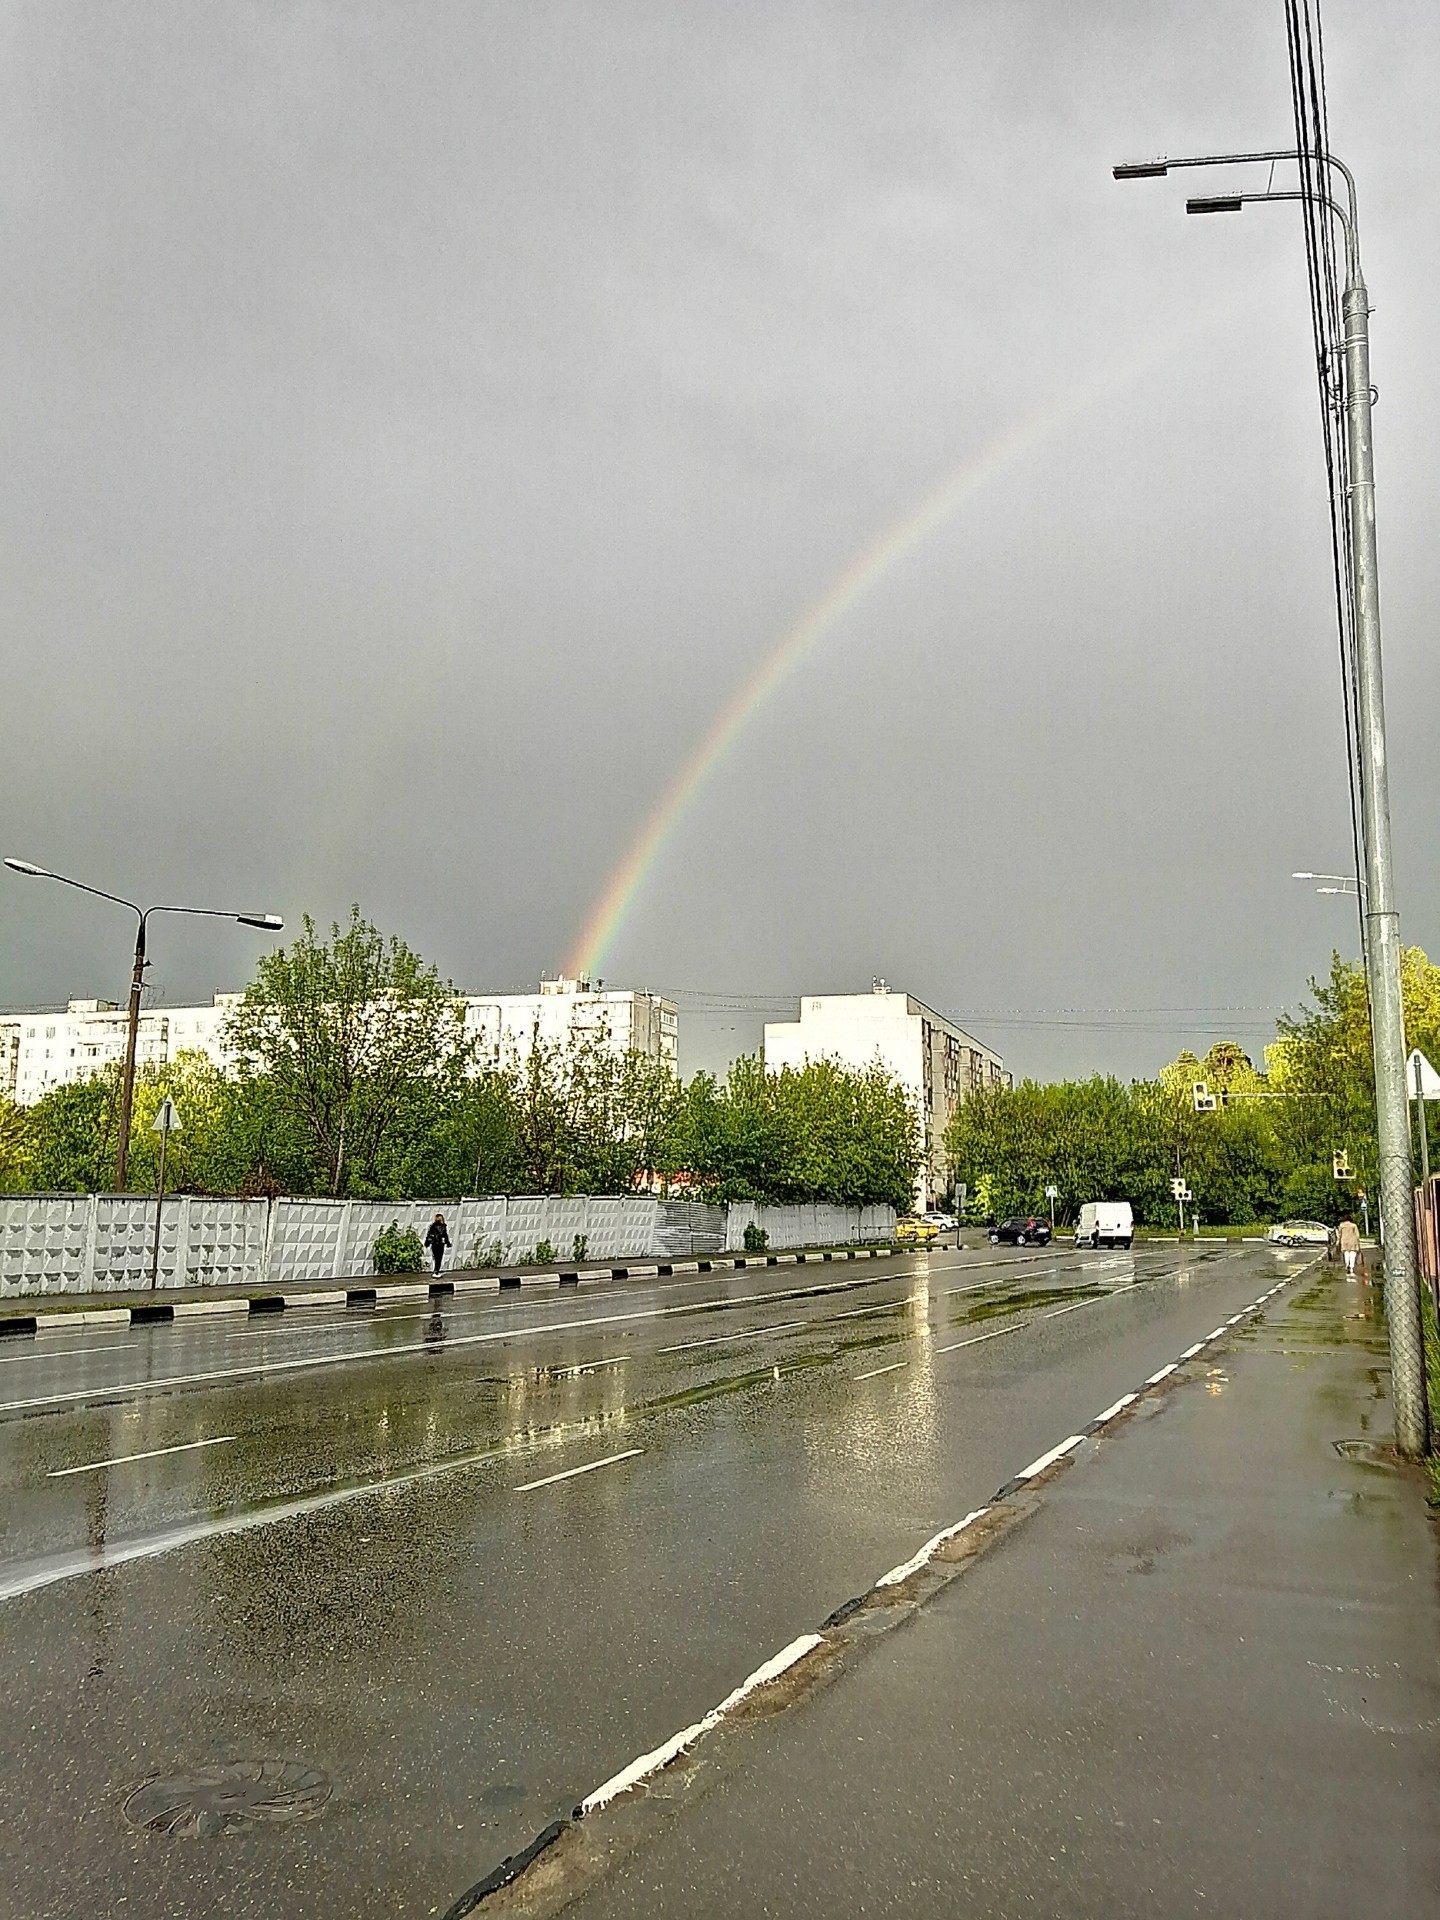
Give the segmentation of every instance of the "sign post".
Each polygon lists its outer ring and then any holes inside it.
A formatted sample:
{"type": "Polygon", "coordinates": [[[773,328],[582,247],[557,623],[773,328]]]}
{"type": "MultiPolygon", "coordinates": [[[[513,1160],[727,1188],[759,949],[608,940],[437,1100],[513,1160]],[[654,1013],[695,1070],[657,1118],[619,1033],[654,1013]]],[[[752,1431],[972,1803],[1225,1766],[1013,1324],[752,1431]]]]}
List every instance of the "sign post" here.
{"type": "Polygon", "coordinates": [[[151,1130],[160,1135],[160,1148],[150,1282],[150,1290],[155,1290],[157,1286],[167,1150],[170,1134],[180,1130],[180,1119],[173,1100],[167,1095],[162,1101],[151,1130]]]}
{"type": "Polygon", "coordinates": [[[1058,1188],[1053,1184],[1048,1184],[1044,1190],[1049,1204],[1050,1223],[1052,1238],[1053,1239],[1055,1227],[1055,1201],[1058,1196],[1058,1188]]]}
{"type": "Polygon", "coordinates": [[[1424,1198],[1426,1225],[1426,1241],[1421,1267],[1433,1288],[1436,1282],[1435,1263],[1437,1251],[1437,1241],[1433,1194],[1430,1184],[1426,1100],[1440,1097],[1440,1076],[1424,1054],[1417,1048],[1412,1051],[1408,1061],[1409,1079],[1417,1106],[1421,1172],[1421,1191],[1424,1198]]]}

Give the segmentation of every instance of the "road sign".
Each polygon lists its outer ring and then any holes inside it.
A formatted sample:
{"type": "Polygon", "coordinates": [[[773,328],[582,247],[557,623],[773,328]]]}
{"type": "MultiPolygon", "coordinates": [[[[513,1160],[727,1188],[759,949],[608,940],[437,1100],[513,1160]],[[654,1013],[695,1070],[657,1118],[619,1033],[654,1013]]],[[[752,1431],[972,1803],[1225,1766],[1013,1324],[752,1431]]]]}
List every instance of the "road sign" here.
{"type": "Polygon", "coordinates": [[[181,1130],[181,1123],[178,1111],[172,1099],[167,1096],[162,1101],[151,1130],[162,1135],[167,1135],[181,1130]]]}
{"type": "Polygon", "coordinates": [[[1424,1100],[1440,1100],[1440,1075],[1420,1049],[1416,1048],[1410,1053],[1406,1069],[1406,1081],[1408,1094],[1413,1099],[1417,1093],[1424,1100]]]}
{"type": "Polygon", "coordinates": [[[1053,1200],[1058,1197],[1058,1187],[1048,1184],[1044,1190],[1046,1197],[1053,1200]]]}

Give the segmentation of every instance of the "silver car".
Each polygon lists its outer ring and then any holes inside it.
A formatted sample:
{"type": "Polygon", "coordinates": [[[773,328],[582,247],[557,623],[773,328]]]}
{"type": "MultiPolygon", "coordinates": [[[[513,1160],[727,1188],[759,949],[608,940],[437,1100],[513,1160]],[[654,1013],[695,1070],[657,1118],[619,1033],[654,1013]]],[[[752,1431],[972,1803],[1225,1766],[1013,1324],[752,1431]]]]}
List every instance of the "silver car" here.
{"type": "Polygon", "coordinates": [[[1315,1245],[1328,1247],[1331,1229],[1323,1223],[1301,1220],[1293,1220],[1271,1226],[1266,1239],[1275,1246],[1296,1247],[1315,1245]]]}

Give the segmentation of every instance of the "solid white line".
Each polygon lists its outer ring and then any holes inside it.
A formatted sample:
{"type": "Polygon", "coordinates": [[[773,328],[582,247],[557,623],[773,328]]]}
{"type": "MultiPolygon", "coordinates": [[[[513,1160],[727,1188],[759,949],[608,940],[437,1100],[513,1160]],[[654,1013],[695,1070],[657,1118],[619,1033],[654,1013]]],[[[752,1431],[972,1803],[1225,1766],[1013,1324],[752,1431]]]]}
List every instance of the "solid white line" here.
{"type": "Polygon", "coordinates": [[[822,1635],[809,1633],[798,1637],[755,1671],[712,1710],[655,1749],[631,1762],[587,1796],[576,1810],[581,1817],[590,1814],[672,1762],[692,1744],[720,1725],[728,1713],[758,1688],[774,1680],[822,1644],[822,1635]]]}
{"type": "Polygon", "coordinates": [[[909,1362],[904,1360],[853,1376],[857,1382],[869,1380],[908,1366],[909,1362]]]}
{"type": "Polygon", "coordinates": [[[32,1348],[23,1353],[0,1355],[0,1364],[9,1364],[19,1361],[27,1361],[41,1366],[46,1362],[65,1361],[69,1362],[86,1357],[90,1354],[117,1351],[135,1351],[134,1342],[128,1341],[123,1343],[112,1343],[98,1347],[42,1352],[32,1348]]]}
{"type": "Polygon", "coordinates": [[[926,1564],[940,1546],[956,1536],[989,1511],[987,1506],[967,1514],[965,1518],[934,1535],[908,1560],[879,1577],[874,1584],[876,1588],[900,1584],[926,1564]]]}
{"type": "Polygon", "coordinates": [[[1107,1423],[1127,1407],[1136,1401],[1138,1395],[1132,1392],[1124,1395],[1098,1416],[1095,1424],[1102,1424],[1107,1423]]]}
{"type": "MultiPolygon", "coordinates": [[[[420,1340],[222,1368],[186,1374],[130,1381],[0,1403],[0,1414],[92,1400],[130,1396],[180,1386],[362,1362],[434,1350],[430,1342],[420,1340]]],[[[771,1288],[748,1296],[680,1303],[645,1309],[461,1335],[451,1334],[445,1340],[445,1350],[531,1339],[553,1333],[701,1312],[715,1308],[725,1311],[782,1298],[823,1298],[856,1285],[883,1285],[897,1276],[886,1275],[873,1282],[829,1284],[796,1290],[771,1288]]]]}
{"type": "Polygon", "coordinates": [[[1166,1365],[1147,1378],[1145,1385],[1149,1386],[1157,1384],[1176,1370],[1176,1363],[1171,1362],[1166,1365]]]}
{"type": "Polygon", "coordinates": [[[640,1455],[645,1450],[637,1447],[577,1467],[516,1486],[513,1490],[517,1492],[531,1491],[598,1470],[640,1455]]]}
{"type": "Polygon", "coordinates": [[[717,1344],[728,1344],[781,1331],[792,1330],[807,1323],[799,1320],[709,1337],[699,1340],[662,1347],[656,1351],[660,1354],[673,1354],[711,1346],[717,1344]]]}
{"type": "Polygon", "coordinates": [[[95,1471],[110,1467],[228,1443],[237,1439],[237,1435],[224,1435],[121,1456],[115,1456],[83,1465],[49,1471],[46,1477],[62,1477],[95,1471]]]}
{"type": "Polygon", "coordinates": [[[1016,1479],[1029,1479],[1038,1475],[1065,1455],[1083,1443],[1085,1435],[1073,1435],[1045,1453],[1018,1474],[1016,1479]]]}

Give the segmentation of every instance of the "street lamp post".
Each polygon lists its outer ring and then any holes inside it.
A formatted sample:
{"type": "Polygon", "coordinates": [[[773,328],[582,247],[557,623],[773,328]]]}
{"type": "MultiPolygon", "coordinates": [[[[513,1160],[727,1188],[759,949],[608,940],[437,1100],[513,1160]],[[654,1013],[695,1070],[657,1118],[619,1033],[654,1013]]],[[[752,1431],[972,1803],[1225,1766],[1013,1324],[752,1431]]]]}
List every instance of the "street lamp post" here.
{"type": "Polygon", "coordinates": [[[265,931],[281,931],[284,924],[280,916],[174,905],[156,905],[145,908],[121,897],[18,858],[6,858],[4,864],[22,876],[49,879],[125,907],[137,915],[137,931],[128,1008],[127,1036],[122,1079],[114,1190],[123,1191],[126,1184],[129,1142],[132,1114],[137,1044],[144,971],[147,965],[147,929],[149,916],[156,913],[175,913],[222,918],[265,931]]]}
{"type": "MultiPolygon", "coordinates": [[[[1355,635],[1356,720],[1365,867],[1362,902],[1372,1027],[1381,1207],[1385,1231],[1386,1315],[1389,1334],[1396,1438],[1400,1451],[1413,1456],[1426,1451],[1428,1432],[1407,1091],[1398,912],[1394,896],[1379,614],[1367,291],[1361,270],[1355,182],[1349,168],[1328,152],[1323,158],[1343,183],[1345,205],[1319,190],[1216,194],[1187,200],[1187,214],[1234,212],[1255,201],[1305,201],[1322,206],[1339,221],[1345,237],[1346,277],[1342,301],[1345,415],[1350,474],[1348,505],[1355,635]]],[[[1300,161],[1300,152],[1294,150],[1192,157],[1123,164],[1113,169],[1116,179],[1164,176],[1171,167],[1207,167],[1300,161]]]]}

